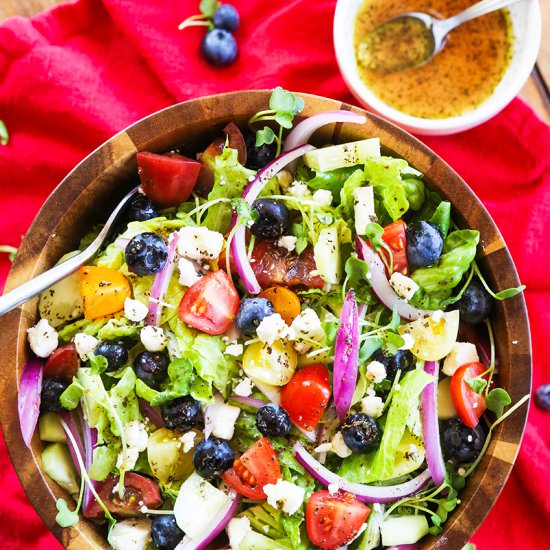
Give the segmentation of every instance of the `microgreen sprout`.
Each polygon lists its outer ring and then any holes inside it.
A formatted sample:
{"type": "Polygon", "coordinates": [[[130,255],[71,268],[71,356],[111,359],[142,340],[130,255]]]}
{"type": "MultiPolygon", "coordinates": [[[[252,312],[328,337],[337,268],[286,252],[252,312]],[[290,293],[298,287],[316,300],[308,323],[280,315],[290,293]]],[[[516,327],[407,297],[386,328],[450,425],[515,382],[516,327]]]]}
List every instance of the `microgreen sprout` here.
{"type": "Polygon", "coordinates": [[[5,124],[1,119],[0,121],[0,145],[5,146],[7,146],[10,138],[9,133],[5,124]]]}
{"type": "Polygon", "coordinates": [[[18,249],[14,247],[6,245],[0,245],[0,253],[5,253],[9,254],[9,259],[12,263],[13,262],[16,255],[18,249]]]}
{"type": "Polygon", "coordinates": [[[266,126],[256,131],[256,139],[255,143],[256,147],[276,142],[277,148],[276,155],[280,155],[282,148],[282,142],[283,130],[292,128],[294,116],[300,113],[303,109],[304,105],[304,100],[285,90],[281,87],[278,87],[273,90],[269,103],[269,109],[260,111],[251,117],[248,122],[249,126],[254,127],[257,123],[274,121],[278,126],[277,134],[270,126],[266,126]]]}
{"type": "Polygon", "coordinates": [[[178,26],[178,30],[182,30],[188,27],[197,26],[204,26],[210,29],[214,28],[212,21],[214,14],[221,5],[221,3],[216,0],[201,0],[199,7],[201,13],[191,16],[186,19],[178,26]]]}

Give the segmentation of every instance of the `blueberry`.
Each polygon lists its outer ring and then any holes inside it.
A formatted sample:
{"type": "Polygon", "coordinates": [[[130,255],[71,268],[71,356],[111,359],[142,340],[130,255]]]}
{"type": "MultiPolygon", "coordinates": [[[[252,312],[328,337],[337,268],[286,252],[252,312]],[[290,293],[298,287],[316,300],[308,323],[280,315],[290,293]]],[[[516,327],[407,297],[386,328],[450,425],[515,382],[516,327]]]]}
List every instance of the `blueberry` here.
{"type": "Polygon", "coordinates": [[[259,408],[256,415],[256,425],[258,429],[263,435],[272,437],[285,436],[290,432],[291,426],[290,418],[286,410],[274,403],[269,403],[259,408]]]}
{"type": "Polygon", "coordinates": [[[191,396],[185,396],[166,403],[162,408],[162,415],[168,428],[186,431],[192,428],[202,426],[203,422],[203,415],[202,410],[198,402],[194,400],[191,396]]]}
{"type": "Polygon", "coordinates": [[[169,360],[168,356],[163,352],[156,352],[144,351],[139,353],[134,360],[134,369],[136,376],[149,386],[155,389],[159,388],[160,383],[166,379],[169,360]]]}
{"type": "Polygon", "coordinates": [[[241,303],[235,320],[236,327],[244,334],[248,336],[255,336],[257,328],[263,319],[273,314],[274,310],[273,306],[270,301],[264,298],[244,298],[241,303]]]}
{"type": "Polygon", "coordinates": [[[193,456],[193,461],[196,472],[206,479],[210,480],[214,479],[233,466],[235,458],[234,452],[226,441],[211,436],[206,440],[201,441],[195,449],[193,456]]]}
{"type": "Polygon", "coordinates": [[[127,208],[126,216],[128,221],[144,221],[155,218],[159,216],[158,210],[152,201],[146,196],[138,192],[130,201],[127,208]]]}
{"type": "Polygon", "coordinates": [[[342,425],[341,429],[344,440],[346,444],[354,453],[365,454],[376,450],[380,445],[382,435],[382,431],[377,421],[373,418],[363,413],[355,413],[347,417],[342,425]]]}
{"type": "Polygon", "coordinates": [[[52,378],[44,380],[42,385],[40,409],[43,412],[61,412],[66,409],[61,404],[59,400],[60,396],[67,388],[69,384],[68,382],[52,378]]]}
{"type": "Polygon", "coordinates": [[[235,7],[231,5],[227,4],[222,4],[216,11],[212,19],[213,24],[217,28],[224,29],[228,31],[235,31],[239,27],[240,19],[239,15],[235,7]]]}
{"type": "Polygon", "coordinates": [[[128,266],[129,270],[141,276],[151,275],[156,273],[162,269],[166,262],[167,258],[167,248],[163,239],[154,233],[146,232],[137,235],[131,239],[126,247],[125,254],[125,259],[128,266]]]}
{"type": "Polygon", "coordinates": [[[258,213],[258,218],[250,228],[250,232],[257,237],[266,241],[277,241],[281,236],[287,232],[290,225],[290,214],[288,208],[281,202],[271,199],[259,199],[253,203],[252,209],[258,213]]]}
{"type": "Polygon", "coordinates": [[[485,432],[479,423],[474,429],[467,427],[460,419],[454,418],[442,422],[442,445],[445,457],[456,463],[469,463],[474,461],[478,456],[484,444],[486,437],[485,432]]]}
{"type": "Polygon", "coordinates": [[[153,543],[158,550],[173,550],[180,542],[183,538],[185,534],[177,525],[174,515],[161,515],[159,516],[153,516],[154,518],[151,525],[151,535],[153,543]]]}
{"type": "Polygon", "coordinates": [[[238,46],[234,37],[231,33],[226,30],[215,28],[206,33],[201,43],[201,52],[204,58],[211,64],[217,66],[227,66],[234,62],[238,54],[238,46]]]}
{"type": "Polygon", "coordinates": [[[550,411],[550,384],[543,384],[536,389],[535,398],[535,404],[540,408],[544,410],[550,411]]]}
{"type": "Polygon", "coordinates": [[[416,359],[410,350],[397,350],[396,354],[389,354],[380,349],[375,352],[372,359],[381,363],[384,365],[386,372],[386,378],[392,381],[394,380],[398,370],[400,370],[402,376],[405,372],[416,369],[416,359]]]}
{"type": "Polygon", "coordinates": [[[440,257],[443,249],[443,238],[441,233],[437,226],[427,221],[412,222],[407,226],[406,233],[406,250],[409,263],[415,266],[422,267],[432,266],[440,257]]]}
{"type": "Polygon", "coordinates": [[[471,324],[475,324],[479,323],[488,317],[492,309],[493,299],[485,289],[480,281],[473,279],[464,292],[461,298],[458,302],[458,307],[460,314],[460,320],[471,324]]]}
{"type": "Polygon", "coordinates": [[[254,132],[247,132],[245,135],[245,141],[247,149],[247,162],[246,166],[254,170],[258,170],[262,168],[274,159],[276,154],[277,145],[274,141],[272,144],[264,144],[258,147],[255,145],[256,135],[254,132]]]}
{"type": "Polygon", "coordinates": [[[108,363],[107,372],[118,370],[126,364],[128,360],[128,350],[126,346],[120,343],[104,342],[97,347],[94,353],[106,358],[108,363]]]}

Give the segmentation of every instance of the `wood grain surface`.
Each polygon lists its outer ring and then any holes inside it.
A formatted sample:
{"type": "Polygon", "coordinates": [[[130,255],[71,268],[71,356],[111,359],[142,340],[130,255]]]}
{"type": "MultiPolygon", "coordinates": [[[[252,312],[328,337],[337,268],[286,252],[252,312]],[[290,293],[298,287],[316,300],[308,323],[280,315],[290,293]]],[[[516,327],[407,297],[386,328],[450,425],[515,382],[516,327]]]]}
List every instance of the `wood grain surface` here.
{"type": "MultiPolygon", "coordinates": [[[[550,0],[539,0],[542,13],[542,37],[541,48],[536,67],[532,75],[522,90],[520,95],[526,102],[530,104],[542,119],[550,124],[550,96],[549,92],[550,84],[550,0]]],[[[15,15],[30,16],[67,0],[0,0],[0,21],[15,15]]]]}

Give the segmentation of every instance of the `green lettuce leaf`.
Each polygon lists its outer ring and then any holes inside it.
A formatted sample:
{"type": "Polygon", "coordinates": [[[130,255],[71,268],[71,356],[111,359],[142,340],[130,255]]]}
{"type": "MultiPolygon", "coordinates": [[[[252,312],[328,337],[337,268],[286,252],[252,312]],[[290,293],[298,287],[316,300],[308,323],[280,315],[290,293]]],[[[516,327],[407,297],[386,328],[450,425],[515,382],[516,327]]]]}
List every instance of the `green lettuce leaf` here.
{"type": "Polygon", "coordinates": [[[444,239],[446,238],[450,227],[451,219],[451,206],[450,202],[446,201],[441,201],[433,213],[429,220],[429,221],[437,226],[440,230],[444,239]]]}
{"type": "Polygon", "coordinates": [[[112,269],[119,270],[125,262],[125,258],[124,251],[119,247],[113,243],[108,245],[104,251],[95,261],[95,265],[112,269]]]}
{"type": "Polygon", "coordinates": [[[109,393],[110,400],[114,409],[114,413],[111,411],[107,411],[111,421],[111,431],[115,436],[120,436],[119,424],[113,415],[117,414],[123,426],[132,420],[141,420],[141,414],[138,401],[135,392],[136,376],[134,370],[130,367],[126,367],[121,378],[111,389],[109,393]]]}
{"type": "Polygon", "coordinates": [[[421,180],[417,178],[406,177],[402,179],[405,192],[411,210],[417,211],[421,209],[424,203],[425,197],[425,185],[421,180]]]}
{"type": "Polygon", "coordinates": [[[475,230],[458,230],[449,234],[444,243],[443,252],[438,262],[430,268],[420,268],[414,271],[411,277],[421,287],[410,301],[414,306],[425,309],[438,309],[445,306],[445,302],[451,295],[453,290],[460,282],[463,276],[468,270],[476,255],[476,250],[479,239],[479,232],[475,230]]]}
{"type": "Polygon", "coordinates": [[[59,338],[62,343],[69,342],[77,333],[84,333],[89,335],[96,336],[101,328],[110,320],[106,316],[98,319],[92,320],[81,319],[65,326],[58,333],[59,338]]]}
{"type": "Polygon", "coordinates": [[[127,338],[136,338],[138,335],[142,325],[133,323],[124,316],[121,315],[116,317],[109,319],[106,324],[101,327],[97,333],[97,337],[98,339],[107,341],[116,340],[127,338]]]}
{"type": "Polygon", "coordinates": [[[365,180],[364,170],[356,169],[346,180],[340,192],[340,210],[343,216],[348,219],[354,219],[354,190],[364,184],[365,180]]]}
{"type": "Polygon", "coordinates": [[[408,373],[399,381],[400,389],[395,391],[387,414],[380,446],[378,450],[372,453],[364,455],[353,455],[343,460],[340,470],[340,475],[351,481],[365,483],[391,478],[395,461],[397,448],[404,434],[411,409],[419,407],[419,397],[422,390],[433,378],[421,369],[417,369],[408,373]]]}
{"type": "Polygon", "coordinates": [[[97,481],[103,481],[108,477],[111,472],[115,470],[118,454],[120,451],[120,445],[112,444],[97,446],[93,452],[93,461],[89,473],[90,478],[97,481]]]}
{"type": "Polygon", "coordinates": [[[309,188],[313,190],[324,189],[331,191],[334,201],[338,202],[340,199],[340,193],[346,181],[357,168],[358,166],[346,167],[324,172],[315,172],[304,166],[298,169],[297,175],[297,179],[307,184],[309,188]]]}
{"type": "MultiPolygon", "coordinates": [[[[208,202],[220,198],[233,198],[240,197],[248,182],[248,178],[255,175],[255,172],[244,167],[238,161],[238,152],[233,149],[225,147],[221,155],[215,157],[214,181],[214,185],[208,196],[208,202]]],[[[209,208],[204,223],[210,230],[217,231],[225,234],[229,230],[232,213],[232,209],[229,203],[218,203],[209,208]]]]}

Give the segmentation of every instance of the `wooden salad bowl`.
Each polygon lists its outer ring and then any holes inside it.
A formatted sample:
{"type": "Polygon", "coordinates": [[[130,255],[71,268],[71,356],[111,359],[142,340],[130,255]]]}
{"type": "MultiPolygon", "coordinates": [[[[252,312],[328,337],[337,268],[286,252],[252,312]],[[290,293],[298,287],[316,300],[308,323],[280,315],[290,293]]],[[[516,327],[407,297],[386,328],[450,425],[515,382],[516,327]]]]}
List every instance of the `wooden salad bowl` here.
{"type": "MultiPolygon", "coordinates": [[[[163,152],[182,145],[192,153],[206,146],[229,120],[244,126],[250,116],[268,105],[270,91],[243,91],[205,97],[178,104],[151,115],[111,138],[74,168],[48,198],[25,237],[7,280],[6,292],[49,268],[65,253],[76,248],[80,239],[94,225],[105,219],[112,208],[131,186],[136,185],[137,171],[135,153],[142,150],[163,152]]],[[[366,115],[367,124],[333,124],[318,131],[312,140],[319,144],[356,140],[376,136],[380,137],[386,153],[402,157],[425,174],[425,182],[453,204],[453,218],[461,227],[478,229],[481,233],[478,260],[490,284],[498,290],[520,285],[512,259],[495,224],[481,202],[457,173],[430,149],[406,132],[379,117],[347,104],[313,95],[302,94],[306,106],[299,118],[334,109],[352,110],[366,115]]],[[[4,396],[0,419],[7,447],[20,480],[30,500],[48,527],[66,548],[77,550],[108,548],[106,541],[94,525],[84,519],[71,528],[62,529],[55,522],[57,497],[68,497],[42,470],[40,457],[42,445],[36,433],[30,450],[25,445],[21,435],[17,410],[18,383],[29,352],[25,330],[36,323],[37,317],[37,299],[0,318],[0,393],[4,396]]],[[[486,455],[461,494],[461,504],[450,516],[441,535],[424,539],[421,548],[460,549],[477,529],[497,499],[507,480],[517,455],[529,408],[523,406],[496,429],[486,455]]],[[[496,304],[492,317],[495,332],[500,382],[515,402],[531,391],[531,353],[528,321],[524,297],[520,295],[496,304]]]]}

